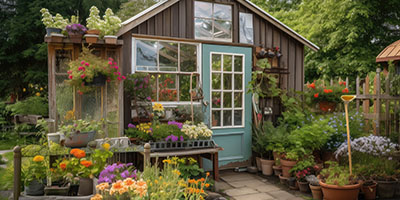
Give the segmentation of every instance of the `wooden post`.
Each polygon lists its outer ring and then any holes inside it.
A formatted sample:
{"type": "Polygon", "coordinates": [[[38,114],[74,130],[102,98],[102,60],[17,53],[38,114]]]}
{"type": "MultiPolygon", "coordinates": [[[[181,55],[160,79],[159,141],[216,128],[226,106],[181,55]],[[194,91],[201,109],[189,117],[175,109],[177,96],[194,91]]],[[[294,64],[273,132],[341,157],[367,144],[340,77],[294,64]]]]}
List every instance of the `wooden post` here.
{"type": "Polygon", "coordinates": [[[148,167],[146,166],[151,166],[150,159],[150,157],[151,147],[149,143],[146,143],[144,146],[144,168],[148,167]]]}
{"type": "MultiPolygon", "coordinates": [[[[390,126],[391,124],[389,120],[390,120],[390,111],[389,113],[390,101],[387,99],[385,99],[385,135],[388,137],[390,134],[391,128],[390,126]]],[[[388,97],[390,95],[389,90],[389,84],[390,84],[389,80],[389,76],[386,76],[385,83],[385,93],[388,97]]]]}
{"type": "Polygon", "coordinates": [[[14,200],[18,200],[20,195],[21,183],[21,156],[22,158],[21,151],[21,147],[17,146],[13,148],[14,156],[14,177],[13,194],[13,198],[14,200]]]}
{"type": "MultiPolygon", "coordinates": [[[[367,75],[365,79],[365,83],[363,85],[363,93],[364,95],[368,95],[369,93],[369,76],[367,75]]],[[[369,114],[369,101],[371,100],[363,100],[363,109],[364,117],[368,112],[369,114]]],[[[365,131],[369,131],[369,119],[365,119],[365,131]]]]}
{"type": "MultiPolygon", "coordinates": [[[[360,95],[360,87],[359,89],[360,83],[360,78],[361,77],[357,76],[356,81],[356,94],[357,96],[360,95]]],[[[360,100],[356,98],[356,109],[358,113],[360,105],[360,100]]],[[[347,76],[346,81],[346,86],[347,88],[349,83],[347,82],[348,78],[347,76]]]]}
{"type": "Polygon", "coordinates": [[[380,101],[381,97],[380,84],[381,86],[380,79],[380,75],[381,69],[379,68],[377,68],[376,73],[376,83],[374,87],[376,91],[376,98],[377,96],[375,103],[376,101],[376,113],[375,111],[376,119],[375,124],[376,130],[376,134],[379,134],[380,136],[380,106],[381,108],[380,101]]]}

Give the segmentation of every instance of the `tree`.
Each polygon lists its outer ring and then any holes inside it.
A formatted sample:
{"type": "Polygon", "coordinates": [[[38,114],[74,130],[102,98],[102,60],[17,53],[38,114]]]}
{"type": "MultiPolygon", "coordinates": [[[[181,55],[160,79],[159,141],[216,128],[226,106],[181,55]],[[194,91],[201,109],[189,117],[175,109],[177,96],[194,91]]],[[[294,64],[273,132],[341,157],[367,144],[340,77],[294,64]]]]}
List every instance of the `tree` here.
{"type": "Polygon", "coordinates": [[[117,14],[121,19],[123,21],[124,21],[132,17],[151,6],[158,2],[158,0],[132,0],[128,2],[122,4],[120,10],[117,14]]]}

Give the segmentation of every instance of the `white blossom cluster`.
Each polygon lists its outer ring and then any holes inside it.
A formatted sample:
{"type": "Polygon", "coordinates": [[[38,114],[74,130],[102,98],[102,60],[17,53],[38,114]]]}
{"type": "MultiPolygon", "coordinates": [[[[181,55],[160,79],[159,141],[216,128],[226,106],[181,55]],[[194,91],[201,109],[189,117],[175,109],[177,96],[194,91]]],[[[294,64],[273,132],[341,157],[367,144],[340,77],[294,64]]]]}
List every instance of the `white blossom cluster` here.
{"type": "MultiPolygon", "coordinates": [[[[386,156],[388,155],[399,147],[397,144],[391,142],[390,139],[382,136],[378,136],[370,135],[371,136],[357,138],[352,141],[351,142],[351,149],[358,152],[370,154],[376,156],[386,156]]],[[[347,141],[344,141],[335,152],[336,159],[340,156],[346,156],[348,153],[348,148],[347,141]]]]}
{"type": "Polygon", "coordinates": [[[192,125],[189,121],[185,122],[181,130],[183,132],[190,138],[188,139],[209,139],[212,135],[213,132],[202,122],[196,125],[192,125]]]}

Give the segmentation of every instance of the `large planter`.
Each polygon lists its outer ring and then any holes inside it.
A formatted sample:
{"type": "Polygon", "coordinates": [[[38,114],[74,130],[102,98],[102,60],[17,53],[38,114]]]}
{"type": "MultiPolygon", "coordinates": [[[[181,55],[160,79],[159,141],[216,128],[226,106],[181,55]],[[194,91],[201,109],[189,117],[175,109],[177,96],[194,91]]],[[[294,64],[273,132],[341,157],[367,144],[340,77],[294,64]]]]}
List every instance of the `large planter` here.
{"type": "Polygon", "coordinates": [[[326,112],[332,112],[334,111],[336,107],[336,103],[334,102],[321,101],[320,103],[319,101],[319,107],[321,111],[326,112]]]}
{"type": "Polygon", "coordinates": [[[274,169],[274,173],[276,176],[280,176],[278,175],[282,174],[282,166],[281,165],[279,166],[274,165],[273,167],[272,165],[273,171],[274,169]]]}
{"type": "Polygon", "coordinates": [[[81,43],[82,41],[82,39],[83,35],[81,34],[69,34],[70,41],[73,43],[81,43]]]}
{"type": "Polygon", "coordinates": [[[92,195],[93,193],[93,179],[89,178],[80,178],[80,181],[78,193],[79,196],[85,196],[92,195]]]}
{"type": "Polygon", "coordinates": [[[268,176],[273,175],[273,169],[272,167],[274,164],[275,163],[274,160],[270,160],[260,159],[262,170],[262,172],[263,174],[268,176]]]}
{"type": "Polygon", "coordinates": [[[323,196],[322,190],[320,185],[316,186],[309,184],[309,186],[311,190],[313,199],[316,200],[322,200],[323,196]]]}
{"type": "Polygon", "coordinates": [[[78,195],[79,185],[80,184],[71,184],[69,188],[68,195],[69,196],[76,196],[78,195]]]}
{"type": "Polygon", "coordinates": [[[44,189],[45,196],[46,195],[52,195],[67,196],[69,191],[69,187],[68,186],[66,187],[53,186],[47,187],[47,185],[44,189]]]}
{"type": "Polygon", "coordinates": [[[306,181],[307,182],[303,182],[297,181],[298,187],[299,185],[299,190],[302,192],[307,193],[311,192],[310,191],[309,183],[306,181]]]}
{"type": "Polygon", "coordinates": [[[105,35],[104,38],[106,44],[116,44],[117,42],[117,36],[111,35],[105,35]]]}
{"type": "Polygon", "coordinates": [[[258,171],[262,171],[261,160],[261,158],[260,157],[256,157],[256,163],[257,169],[258,171]]]}
{"type": "Polygon", "coordinates": [[[107,78],[107,76],[103,74],[96,74],[98,75],[94,76],[91,82],[86,82],[86,81],[84,82],[85,86],[104,86],[106,82],[107,78]]]}
{"type": "Polygon", "coordinates": [[[88,132],[72,133],[70,133],[70,136],[65,138],[64,145],[67,147],[77,148],[82,147],[86,147],[89,142],[94,140],[96,132],[97,131],[92,131],[88,132]]]}
{"type": "Polygon", "coordinates": [[[364,199],[367,200],[372,200],[376,199],[376,193],[377,183],[375,182],[374,181],[372,185],[367,185],[363,184],[363,187],[362,185],[361,190],[364,195],[364,199]]]}
{"type": "Polygon", "coordinates": [[[386,181],[376,180],[377,184],[377,194],[381,200],[382,199],[393,198],[395,194],[397,185],[397,179],[393,179],[393,180],[386,181]]]}
{"type": "Polygon", "coordinates": [[[293,161],[281,159],[280,162],[281,160],[282,170],[282,175],[285,177],[290,177],[290,171],[289,173],[290,169],[291,169],[296,165],[297,161],[293,161]]]}
{"type": "Polygon", "coordinates": [[[87,43],[97,43],[99,37],[98,35],[90,34],[85,34],[84,36],[87,43]]]}
{"type": "Polygon", "coordinates": [[[61,34],[62,30],[63,29],[58,28],[48,27],[47,26],[46,31],[47,36],[50,36],[54,33],[61,34]]]}
{"type": "Polygon", "coordinates": [[[361,185],[362,184],[358,183],[353,185],[348,185],[340,186],[327,184],[320,181],[319,183],[321,186],[324,198],[324,200],[357,200],[361,185]]]}
{"type": "Polygon", "coordinates": [[[288,186],[289,185],[288,180],[289,178],[282,176],[282,174],[279,175],[280,182],[283,186],[284,185],[288,186]]]}
{"type": "Polygon", "coordinates": [[[25,191],[26,195],[35,196],[39,196],[44,195],[44,191],[45,185],[41,182],[37,180],[34,180],[29,183],[29,184],[25,186],[25,191]]]}

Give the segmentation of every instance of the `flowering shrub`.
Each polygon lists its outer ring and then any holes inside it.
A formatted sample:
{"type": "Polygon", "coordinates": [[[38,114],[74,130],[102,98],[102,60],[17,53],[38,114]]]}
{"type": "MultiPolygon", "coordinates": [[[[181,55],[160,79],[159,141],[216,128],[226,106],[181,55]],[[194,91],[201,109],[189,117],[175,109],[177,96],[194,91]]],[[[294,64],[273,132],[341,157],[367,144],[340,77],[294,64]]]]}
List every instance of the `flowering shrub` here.
{"type": "Polygon", "coordinates": [[[70,24],[72,25],[67,25],[66,27],[66,31],[67,31],[69,35],[82,35],[87,31],[86,27],[80,24],[70,24]]]}
{"type": "Polygon", "coordinates": [[[99,14],[100,12],[96,6],[92,6],[90,9],[90,13],[88,18],[86,19],[87,27],[91,30],[96,30],[94,29],[100,30],[101,20],[99,14]]]}
{"type": "Polygon", "coordinates": [[[168,125],[175,125],[180,129],[182,129],[183,125],[183,123],[178,122],[174,121],[170,121],[169,120],[168,125]]]}
{"type": "Polygon", "coordinates": [[[35,180],[41,182],[46,178],[47,174],[47,169],[44,157],[40,155],[36,155],[31,161],[28,166],[27,168],[22,168],[22,172],[25,178],[24,181],[25,185],[27,185],[31,182],[35,180]]]}
{"type": "Polygon", "coordinates": [[[42,21],[46,28],[54,28],[65,29],[68,23],[68,20],[63,18],[58,12],[56,15],[57,16],[52,16],[46,8],[42,8],[40,11],[42,14],[42,21]]]}
{"type": "Polygon", "coordinates": [[[128,75],[126,80],[124,83],[124,89],[127,93],[133,100],[146,102],[147,101],[151,101],[152,88],[151,85],[150,80],[150,75],[147,73],[136,73],[128,75]]]}
{"type": "Polygon", "coordinates": [[[323,101],[327,102],[331,102],[340,103],[341,101],[340,97],[341,95],[349,93],[349,89],[347,88],[346,87],[346,82],[337,82],[332,85],[325,85],[323,80],[317,80],[312,83],[307,85],[306,92],[308,100],[312,102],[313,103],[318,103],[323,101]]]}
{"type": "Polygon", "coordinates": [[[187,121],[186,121],[183,126],[181,130],[189,139],[208,139],[212,137],[213,132],[202,122],[196,125],[192,125],[191,122],[187,121]]]}
{"type": "Polygon", "coordinates": [[[109,8],[107,8],[103,17],[104,20],[101,20],[100,23],[100,28],[101,34],[102,36],[107,35],[114,35],[117,33],[121,26],[121,19],[117,16],[114,15],[113,11],[109,8]]]}
{"type": "Polygon", "coordinates": [[[119,164],[115,163],[114,164],[106,166],[103,171],[100,172],[98,183],[105,183],[105,182],[110,184],[116,182],[116,180],[120,180],[128,178],[136,178],[137,169],[135,171],[132,163],[123,164],[119,164]]]}

